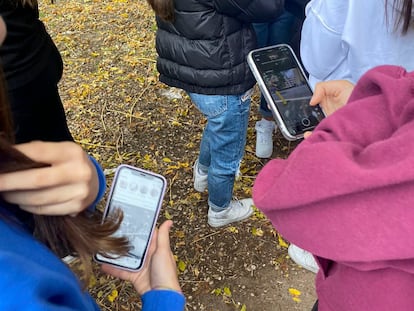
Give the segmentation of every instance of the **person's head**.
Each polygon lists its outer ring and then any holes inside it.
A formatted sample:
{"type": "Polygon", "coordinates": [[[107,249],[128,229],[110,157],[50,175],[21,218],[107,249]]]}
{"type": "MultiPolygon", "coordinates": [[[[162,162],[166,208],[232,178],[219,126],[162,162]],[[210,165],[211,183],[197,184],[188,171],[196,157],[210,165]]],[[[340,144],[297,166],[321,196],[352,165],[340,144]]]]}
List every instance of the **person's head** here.
{"type": "MultiPolygon", "coordinates": [[[[131,248],[127,239],[112,236],[119,227],[122,220],[122,213],[120,212],[112,218],[109,218],[105,223],[101,224],[101,215],[92,212],[84,211],[75,217],[69,216],[60,216],[28,215],[34,219],[34,235],[59,256],[67,255],[67,252],[74,252],[79,256],[84,265],[86,278],[92,273],[90,260],[91,256],[97,253],[125,255],[131,248]]],[[[0,159],[13,159],[9,164],[5,161],[0,161],[0,172],[8,172],[20,170],[25,168],[28,162],[32,161],[35,165],[30,167],[36,167],[36,162],[26,158],[24,163],[13,154],[17,151],[10,146],[14,141],[11,113],[9,107],[5,88],[5,84],[0,65],[0,159]]],[[[0,46],[6,36],[6,26],[2,17],[0,15],[0,46]]],[[[16,220],[9,213],[5,213],[0,206],[0,220],[4,220],[13,222],[16,220]]],[[[18,206],[11,206],[8,210],[20,215],[24,213],[18,206]]],[[[5,204],[0,195],[0,202],[5,204]]]]}
{"type": "Polygon", "coordinates": [[[163,20],[167,22],[173,22],[175,17],[174,0],[147,0],[147,1],[150,5],[154,11],[156,15],[160,17],[163,20]]]}

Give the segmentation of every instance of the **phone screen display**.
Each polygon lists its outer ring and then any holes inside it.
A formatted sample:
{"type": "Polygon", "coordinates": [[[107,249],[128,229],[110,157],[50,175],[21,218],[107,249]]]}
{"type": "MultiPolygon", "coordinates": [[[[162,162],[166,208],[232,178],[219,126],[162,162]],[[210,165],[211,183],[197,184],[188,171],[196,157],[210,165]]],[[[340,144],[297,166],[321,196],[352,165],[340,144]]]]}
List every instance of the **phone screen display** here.
{"type": "Polygon", "coordinates": [[[302,71],[299,64],[290,47],[286,45],[280,45],[269,48],[260,49],[252,53],[252,58],[263,81],[268,92],[269,93],[276,108],[290,136],[297,136],[302,134],[306,131],[312,130],[324,117],[323,112],[319,106],[310,106],[309,102],[312,96],[312,92],[302,71]]]}
{"type": "Polygon", "coordinates": [[[123,210],[123,219],[120,227],[115,235],[120,236],[126,236],[129,240],[132,247],[128,256],[113,258],[107,258],[101,255],[97,254],[96,259],[101,262],[109,263],[121,267],[133,270],[137,270],[142,267],[152,234],[162,202],[166,185],[166,181],[162,176],[132,167],[124,165],[121,165],[118,169],[114,180],[106,210],[105,217],[112,213],[117,209],[123,210]]]}

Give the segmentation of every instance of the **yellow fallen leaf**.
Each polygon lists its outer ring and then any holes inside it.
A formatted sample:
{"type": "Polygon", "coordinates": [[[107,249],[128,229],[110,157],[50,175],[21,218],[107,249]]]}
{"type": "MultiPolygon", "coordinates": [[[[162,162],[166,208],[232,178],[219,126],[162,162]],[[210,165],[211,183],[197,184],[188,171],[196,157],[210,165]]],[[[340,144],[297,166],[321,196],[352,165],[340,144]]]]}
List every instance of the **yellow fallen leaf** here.
{"type": "Polygon", "coordinates": [[[166,210],[164,213],[164,215],[167,220],[171,220],[172,218],[172,217],[168,211],[166,210]]]}
{"type": "Polygon", "coordinates": [[[228,231],[232,233],[238,233],[238,229],[236,227],[232,226],[231,226],[227,228],[227,232],[228,231]]]}
{"type": "Polygon", "coordinates": [[[186,269],[186,263],[184,261],[180,260],[178,263],[178,269],[182,272],[184,272],[186,269]]]}
{"type": "Polygon", "coordinates": [[[288,290],[291,296],[292,296],[292,300],[296,302],[301,302],[301,301],[300,297],[301,293],[300,291],[294,288],[289,288],[288,290]]]}
{"type": "Polygon", "coordinates": [[[111,295],[110,293],[107,297],[108,301],[112,302],[110,303],[114,302],[114,301],[118,296],[118,292],[115,288],[113,291],[112,289],[111,295]]]}
{"type": "Polygon", "coordinates": [[[264,233],[262,229],[258,228],[253,228],[252,230],[252,234],[256,236],[260,236],[260,237],[264,235],[264,233]]]}
{"type": "Polygon", "coordinates": [[[182,125],[179,121],[175,120],[174,119],[171,123],[172,126],[182,126],[182,125]]]}
{"type": "Polygon", "coordinates": [[[224,287],[223,291],[225,296],[231,297],[232,295],[232,293],[229,287],[224,287]]]}
{"type": "Polygon", "coordinates": [[[284,240],[279,233],[277,234],[279,246],[283,247],[284,248],[288,248],[288,245],[284,240]]]}
{"type": "Polygon", "coordinates": [[[176,237],[180,238],[184,238],[185,236],[185,232],[183,231],[176,231],[176,234],[175,232],[176,237]]]}
{"type": "Polygon", "coordinates": [[[302,293],[298,290],[294,288],[289,288],[288,290],[290,294],[290,295],[295,296],[300,296],[301,294],[302,293]]]}
{"type": "Polygon", "coordinates": [[[218,288],[214,289],[211,293],[216,295],[217,296],[221,295],[222,291],[221,288],[218,288]]]}

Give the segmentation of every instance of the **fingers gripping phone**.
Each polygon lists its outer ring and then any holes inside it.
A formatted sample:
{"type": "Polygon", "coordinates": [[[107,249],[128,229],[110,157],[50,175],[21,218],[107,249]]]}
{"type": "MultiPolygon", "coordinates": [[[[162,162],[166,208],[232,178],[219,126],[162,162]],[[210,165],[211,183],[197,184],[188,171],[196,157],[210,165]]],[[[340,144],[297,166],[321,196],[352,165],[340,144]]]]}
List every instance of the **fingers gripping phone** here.
{"type": "Polygon", "coordinates": [[[128,270],[138,271],[142,268],[147,254],[151,239],[162,203],[167,183],[163,176],[141,169],[127,165],[120,165],[116,171],[107,202],[103,218],[108,217],[118,209],[122,210],[123,214],[123,218],[120,229],[114,234],[118,236],[126,236],[129,240],[131,245],[131,249],[127,256],[116,257],[110,258],[104,256],[100,254],[95,254],[95,261],[102,263],[107,263],[128,270]]]}
{"type": "Polygon", "coordinates": [[[310,107],[309,103],[312,96],[312,91],[308,83],[303,70],[299,62],[290,46],[285,44],[277,45],[253,50],[249,53],[247,60],[252,72],[258,83],[259,87],[271,110],[276,122],[285,138],[292,141],[303,138],[303,134],[307,131],[312,131],[316,126],[325,116],[319,105],[310,107]]]}

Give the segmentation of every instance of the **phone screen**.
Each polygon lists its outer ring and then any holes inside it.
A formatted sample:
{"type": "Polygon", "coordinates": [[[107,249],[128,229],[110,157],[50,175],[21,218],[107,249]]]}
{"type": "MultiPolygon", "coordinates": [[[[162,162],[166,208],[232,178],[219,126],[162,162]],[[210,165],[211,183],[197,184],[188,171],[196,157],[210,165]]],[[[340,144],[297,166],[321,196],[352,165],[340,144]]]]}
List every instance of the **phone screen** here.
{"type": "Polygon", "coordinates": [[[262,79],[287,130],[291,136],[297,136],[302,134],[307,131],[311,130],[324,118],[324,114],[322,110],[319,106],[310,106],[309,102],[312,96],[312,91],[294,54],[290,47],[286,45],[279,45],[268,48],[260,49],[252,53],[252,58],[262,79]]]}
{"type": "Polygon", "coordinates": [[[129,240],[132,247],[130,253],[126,256],[111,259],[98,254],[96,256],[97,261],[109,263],[114,265],[132,270],[137,270],[142,267],[152,234],[162,202],[165,190],[166,184],[165,178],[159,175],[133,167],[125,165],[121,165],[117,170],[105,212],[105,218],[117,209],[123,210],[123,219],[120,227],[115,235],[120,236],[126,236],[129,240]]]}

